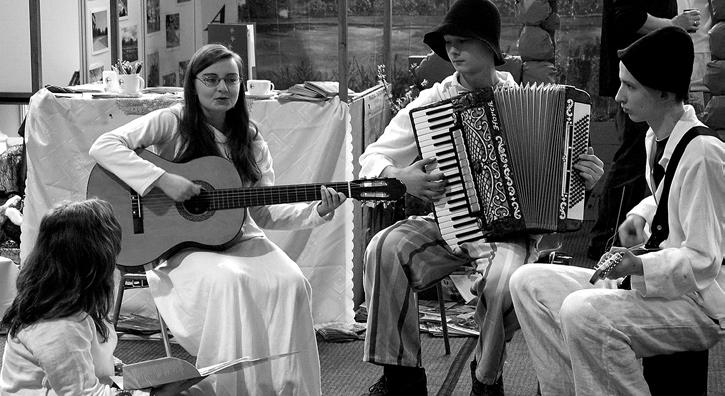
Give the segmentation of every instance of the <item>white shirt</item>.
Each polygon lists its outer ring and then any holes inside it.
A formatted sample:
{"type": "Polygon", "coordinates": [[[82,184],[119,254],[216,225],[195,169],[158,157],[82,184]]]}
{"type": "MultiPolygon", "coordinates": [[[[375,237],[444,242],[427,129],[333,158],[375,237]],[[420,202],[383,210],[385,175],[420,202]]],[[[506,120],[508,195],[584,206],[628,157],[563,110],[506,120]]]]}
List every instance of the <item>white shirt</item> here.
{"type": "MultiPolygon", "coordinates": [[[[701,136],[692,140],[682,156],[672,182],[667,203],[668,211],[669,236],[661,245],[662,250],[638,256],[642,259],[644,276],[632,276],[632,287],[647,297],[675,298],[686,295],[699,304],[709,316],[719,320],[721,327],[725,328],[725,267],[721,265],[725,251],[725,143],[712,136],[701,136]]],[[[695,126],[704,125],[697,119],[693,107],[686,104],[684,114],[672,130],[659,163],[666,169],[675,147],[686,132],[695,126]]],[[[662,194],[662,182],[654,195],[646,198],[629,212],[628,216],[636,214],[642,217],[651,225],[656,209],[656,202],[662,194]]],[[[645,136],[648,158],[652,153],[655,136],[650,128],[645,136]]],[[[654,186],[648,161],[646,177],[651,190],[654,186]]]]}
{"type": "Polygon", "coordinates": [[[66,395],[70,396],[85,395],[113,395],[117,392],[110,387],[110,376],[114,375],[114,363],[113,354],[117,341],[116,334],[112,327],[108,324],[109,336],[107,342],[102,342],[91,318],[84,314],[78,314],[67,318],[41,321],[20,330],[15,338],[8,335],[3,357],[2,368],[0,372],[0,395],[66,395]]]}

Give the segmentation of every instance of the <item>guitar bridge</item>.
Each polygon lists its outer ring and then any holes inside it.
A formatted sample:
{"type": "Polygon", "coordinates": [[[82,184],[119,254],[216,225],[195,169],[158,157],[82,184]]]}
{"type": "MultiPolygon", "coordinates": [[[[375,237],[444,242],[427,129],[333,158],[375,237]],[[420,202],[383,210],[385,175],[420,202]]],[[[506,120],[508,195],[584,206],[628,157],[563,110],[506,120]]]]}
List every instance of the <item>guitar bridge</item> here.
{"type": "Polygon", "coordinates": [[[134,234],[142,234],[144,231],[142,209],[143,209],[142,205],[141,198],[134,190],[130,190],[131,198],[131,203],[133,226],[133,230],[134,234]]]}

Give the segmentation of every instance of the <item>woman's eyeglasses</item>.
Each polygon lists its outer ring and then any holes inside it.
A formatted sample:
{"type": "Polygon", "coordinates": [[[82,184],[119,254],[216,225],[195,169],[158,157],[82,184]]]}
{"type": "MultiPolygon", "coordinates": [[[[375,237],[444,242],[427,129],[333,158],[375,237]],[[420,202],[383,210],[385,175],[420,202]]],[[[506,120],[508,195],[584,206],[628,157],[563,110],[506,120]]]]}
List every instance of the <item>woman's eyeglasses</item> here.
{"type": "Polygon", "coordinates": [[[235,75],[225,76],[227,77],[222,78],[215,76],[204,75],[206,76],[197,77],[198,80],[202,82],[206,86],[212,88],[217,87],[222,80],[225,82],[226,86],[232,86],[240,84],[240,77],[235,75]]]}

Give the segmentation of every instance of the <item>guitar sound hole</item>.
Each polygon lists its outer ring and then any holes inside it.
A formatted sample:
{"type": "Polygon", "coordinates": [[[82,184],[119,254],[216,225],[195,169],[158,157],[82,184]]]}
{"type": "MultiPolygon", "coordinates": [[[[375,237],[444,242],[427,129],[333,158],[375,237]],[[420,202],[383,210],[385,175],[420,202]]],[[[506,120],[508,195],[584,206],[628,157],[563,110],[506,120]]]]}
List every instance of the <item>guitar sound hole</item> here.
{"type": "Polygon", "coordinates": [[[184,219],[195,222],[203,221],[214,215],[216,209],[211,202],[213,202],[208,193],[214,190],[213,186],[204,181],[198,180],[192,180],[203,188],[201,194],[186,201],[176,203],[176,207],[179,213],[184,219]]]}
{"type": "Polygon", "coordinates": [[[192,215],[200,215],[208,210],[208,201],[205,201],[198,196],[192,198],[188,200],[183,203],[184,208],[192,215]]]}

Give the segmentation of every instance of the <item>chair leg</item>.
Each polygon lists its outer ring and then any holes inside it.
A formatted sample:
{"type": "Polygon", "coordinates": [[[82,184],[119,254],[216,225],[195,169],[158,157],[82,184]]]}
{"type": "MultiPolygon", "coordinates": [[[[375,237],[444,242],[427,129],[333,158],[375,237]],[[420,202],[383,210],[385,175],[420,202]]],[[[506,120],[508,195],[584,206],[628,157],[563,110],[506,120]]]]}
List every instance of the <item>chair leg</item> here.
{"type": "Polygon", "coordinates": [[[439,302],[439,307],[441,320],[442,330],[444,340],[445,352],[447,355],[450,354],[450,347],[448,333],[447,322],[444,302],[441,281],[436,284],[437,297],[439,302]]]}
{"type": "Polygon", "coordinates": [[[162,337],[167,358],[168,357],[172,357],[171,349],[169,339],[168,332],[164,321],[160,314],[160,313],[157,308],[156,310],[158,319],[161,331],[162,337]]]}
{"type": "Polygon", "coordinates": [[[121,271],[120,280],[117,289],[116,298],[114,304],[114,309],[112,318],[112,322],[114,329],[116,329],[119,318],[122,303],[125,287],[125,274],[121,271]]]}

